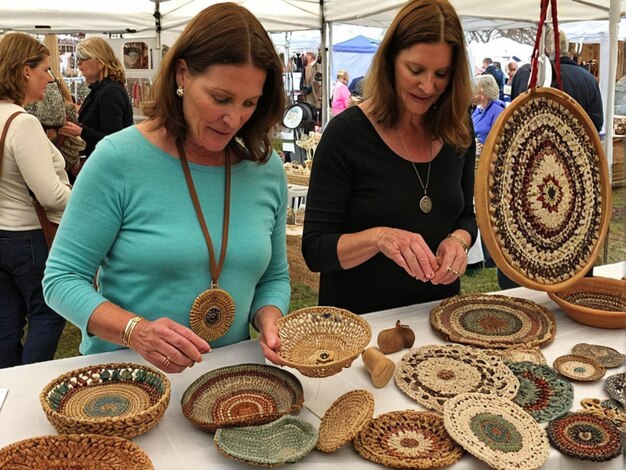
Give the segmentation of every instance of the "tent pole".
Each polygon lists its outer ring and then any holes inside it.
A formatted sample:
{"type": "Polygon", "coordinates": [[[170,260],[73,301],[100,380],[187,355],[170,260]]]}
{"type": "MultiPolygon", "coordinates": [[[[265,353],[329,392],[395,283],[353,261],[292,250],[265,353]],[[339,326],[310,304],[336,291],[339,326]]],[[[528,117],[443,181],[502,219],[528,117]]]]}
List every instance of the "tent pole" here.
{"type": "Polygon", "coordinates": [[[328,37],[329,24],[324,20],[323,11],[322,13],[322,19],[321,42],[319,54],[322,58],[323,71],[322,78],[322,107],[321,126],[323,129],[328,121],[328,103],[329,71],[328,64],[329,66],[328,45],[329,44],[328,37]]]}

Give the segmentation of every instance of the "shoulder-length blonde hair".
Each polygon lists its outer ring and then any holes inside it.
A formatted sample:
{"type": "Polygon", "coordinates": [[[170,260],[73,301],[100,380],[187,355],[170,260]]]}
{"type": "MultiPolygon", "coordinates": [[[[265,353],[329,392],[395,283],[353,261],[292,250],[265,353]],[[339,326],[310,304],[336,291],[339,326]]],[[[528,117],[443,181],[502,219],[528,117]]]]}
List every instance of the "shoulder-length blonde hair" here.
{"type": "Polygon", "coordinates": [[[126,76],[124,68],[121,62],[116,56],[111,46],[103,39],[99,37],[90,37],[79,42],[76,50],[78,59],[81,60],[93,59],[100,63],[103,67],[103,77],[118,81],[125,85],[126,76]]]}
{"type": "Polygon", "coordinates": [[[22,33],[9,33],[2,37],[0,41],[0,99],[7,99],[21,106],[25,99],[26,93],[26,78],[24,74],[23,67],[27,65],[34,67],[38,66],[43,59],[50,55],[48,48],[29,35],[22,33]]]}
{"type": "Polygon", "coordinates": [[[365,97],[370,99],[372,114],[383,127],[392,127],[397,124],[400,116],[399,98],[396,93],[394,63],[400,51],[418,43],[434,43],[445,42],[452,47],[453,53],[450,83],[434,105],[427,111],[424,121],[433,133],[458,149],[468,148],[473,140],[468,113],[471,97],[471,81],[463,31],[460,21],[452,5],[446,0],[411,0],[399,11],[388,30],[374,58],[370,72],[365,80],[365,97]]]}
{"type": "MultiPolygon", "coordinates": [[[[165,127],[169,135],[175,139],[184,142],[188,127],[183,116],[182,101],[176,94],[176,64],[180,59],[184,59],[192,75],[202,74],[210,65],[221,64],[239,65],[251,64],[267,73],[261,96],[251,117],[238,132],[237,137],[242,139],[247,151],[241,158],[264,163],[269,159],[272,149],[269,134],[270,128],[281,120],[284,109],[284,93],[282,77],[282,65],[268,34],[257,19],[246,9],[234,3],[229,2],[213,5],[203,10],[190,22],[164,58],[153,85],[153,94],[155,101],[144,106],[144,114],[156,124],[157,128],[165,127]]],[[[226,147],[241,154],[239,146],[234,139],[226,147]]]]}

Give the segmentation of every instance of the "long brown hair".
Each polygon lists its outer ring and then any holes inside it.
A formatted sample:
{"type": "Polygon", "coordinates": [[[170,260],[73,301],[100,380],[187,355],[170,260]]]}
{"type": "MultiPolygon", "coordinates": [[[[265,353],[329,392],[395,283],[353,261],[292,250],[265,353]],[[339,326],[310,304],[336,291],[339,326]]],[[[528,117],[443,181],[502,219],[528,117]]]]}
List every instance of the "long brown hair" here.
{"type": "Polygon", "coordinates": [[[364,86],[365,98],[369,98],[373,117],[384,127],[392,127],[398,122],[400,115],[399,99],[395,89],[395,78],[394,63],[400,51],[418,43],[432,43],[445,42],[452,47],[453,54],[450,83],[434,105],[427,111],[424,121],[433,133],[458,149],[470,147],[472,140],[472,132],[468,115],[471,97],[471,81],[463,31],[460,21],[452,5],[446,0],[411,0],[399,11],[388,30],[375,56],[364,86]]]}
{"type": "Polygon", "coordinates": [[[23,66],[28,65],[31,67],[37,67],[44,58],[50,55],[48,48],[29,35],[22,33],[9,33],[0,39],[0,99],[7,99],[18,105],[22,105],[25,99],[26,93],[26,78],[24,75],[23,66]]]}
{"type": "MultiPolygon", "coordinates": [[[[230,2],[213,5],[201,11],[188,25],[164,58],[154,83],[153,89],[155,101],[144,105],[144,114],[156,124],[157,128],[165,127],[169,135],[176,140],[184,141],[188,126],[183,117],[182,101],[176,94],[176,64],[179,59],[184,59],[192,75],[202,74],[209,66],[216,64],[226,64],[237,65],[251,64],[267,73],[262,95],[252,116],[238,132],[237,137],[242,139],[247,151],[242,157],[256,162],[265,162],[269,159],[272,149],[269,134],[270,128],[282,118],[284,107],[284,93],[282,77],[282,65],[268,34],[257,19],[246,9],[230,2]]],[[[234,138],[226,147],[241,153],[234,138]]]]}

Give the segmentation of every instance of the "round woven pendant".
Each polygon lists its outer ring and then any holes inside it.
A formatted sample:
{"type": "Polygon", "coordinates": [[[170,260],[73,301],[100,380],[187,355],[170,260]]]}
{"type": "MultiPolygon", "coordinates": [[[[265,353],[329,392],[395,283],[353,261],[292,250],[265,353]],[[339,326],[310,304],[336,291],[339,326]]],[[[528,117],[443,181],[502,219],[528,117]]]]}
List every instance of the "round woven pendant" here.
{"type": "Polygon", "coordinates": [[[202,338],[207,341],[213,341],[223,336],[229,329],[234,319],[235,313],[235,304],[233,298],[225,290],[218,288],[211,288],[201,293],[195,300],[192,306],[190,314],[190,324],[192,331],[202,338]]]}
{"type": "Polygon", "coordinates": [[[521,95],[505,109],[494,125],[483,148],[476,178],[475,194],[477,218],[481,236],[499,268],[511,279],[529,288],[547,291],[562,289],[582,278],[596,259],[610,220],[610,186],[607,163],[601,143],[592,122],[577,102],[563,92],[550,88],[538,88],[521,95]]]}
{"type": "Polygon", "coordinates": [[[528,362],[507,363],[507,365],[519,380],[520,386],[517,394],[512,401],[521,407],[539,423],[547,422],[568,412],[572,406],[574,391],[572,384],[560,378],[554,370],[546,365],[541,365],[528,362]]]}
{"type": "Polygon", "coordinates": [[[469,452],[495,469],[508,470],[513,469],[537,469],[547,460],[549,452],[549,444],[544,430],[521,408],[509,400],[499,397],[477,393],[460,394],[446,402],[444,409],[444,425],[451,437],[469,452]]]}
{"type": "Polygon", "coordinates": [[[463,452],[461,447],[451,439],[443,426],[443,419],[434,413],[406,410],[386,413],[374,418],[365,429],[359,433],[353,441],[355,450],[366,459],[388,467],[402,469],[416,469],[441,467],[453,464],[461,458],[463,452]]]}
{"type": "Polygon", "coordinates": [[[594,359],[601,363],[606,368],[613,368],[621,366],[624,362],[626,357],[621,353],[612,348],[606,346],[583,343],[579,343],[572,348],[572,352],[576,355],[578,355],[594,359]]]}
{"type": "Polygon", "coordinates": [[[553,366],[560,374],[571,379],[579,381],[594,381],[598,380],[604,376],[607,370],[597,361],[583,356],[573,355],[565,355],[557,358],[554,362],[553,366]]]}
{"type": "Polygon", "coordinates": [[[624,448],[624,440],[621,434],[610,421],[590,413],[572,413],[565,416],[551,421],[547,428],[548,437],[553,446],[558,450],[567,455],[584,460],[590,460],[599,462],[610,460],[620,455],[624,448]]]}

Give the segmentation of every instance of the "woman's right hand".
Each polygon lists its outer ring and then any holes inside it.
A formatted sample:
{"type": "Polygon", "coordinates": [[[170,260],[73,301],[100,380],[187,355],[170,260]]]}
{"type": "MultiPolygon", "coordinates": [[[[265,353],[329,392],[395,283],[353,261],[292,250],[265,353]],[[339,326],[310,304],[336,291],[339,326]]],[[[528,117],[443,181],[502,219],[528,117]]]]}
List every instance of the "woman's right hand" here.
{"type": "Polygon", "coordinates": [[[392,260],[401,267],[411,276],[424,282],[426,282],[433,278],[435,273],[439,267],[439,263],[421,235],[411,232],[399,229],[385,227],[381,227],[378,232],[376,239],[376,246],[380,252],[392,260]]]}
{"type": "Polygon", "coordinates": [[[191,330],[168,318],[161,318],[153,321],[142,319],[135,327],[129,346],[152,364],[167,373],[178,373],[202,360],[202,354],[212,351],[210,345],[191,330]]]}
{"type": "Polygon", "coordinates": [[[82,132],[82,128],[81,126],[70,121],[68,121],[64,126],[59,129],[59,133],[62,135],[74,137],[80,137],[82,132]]]}

